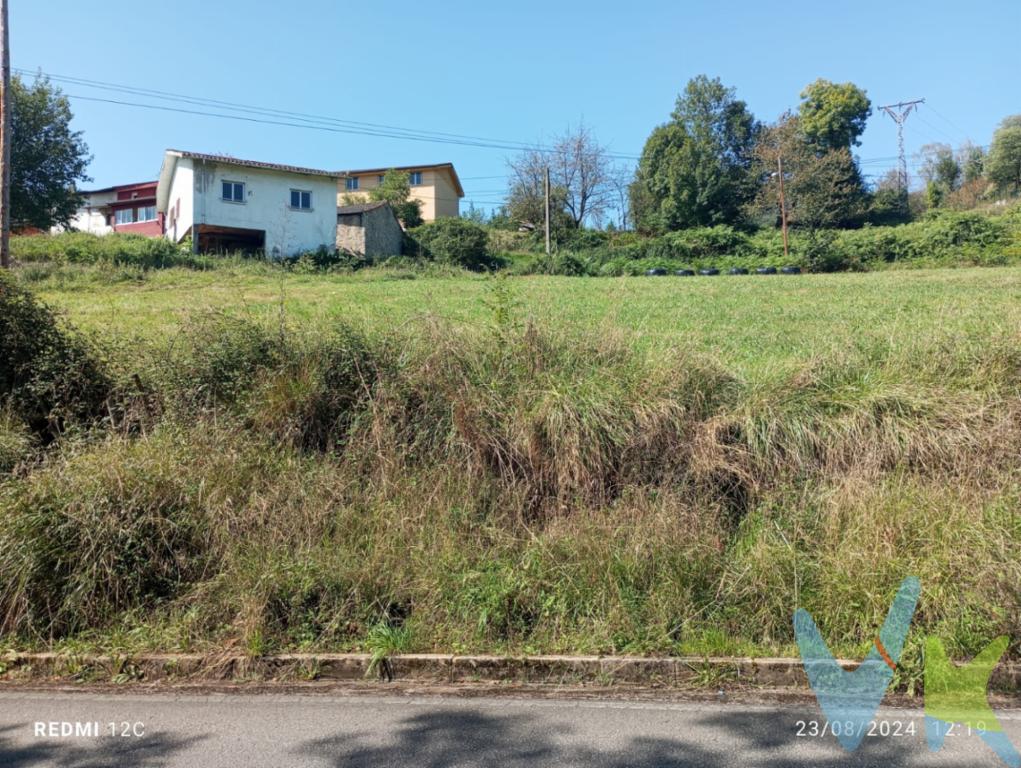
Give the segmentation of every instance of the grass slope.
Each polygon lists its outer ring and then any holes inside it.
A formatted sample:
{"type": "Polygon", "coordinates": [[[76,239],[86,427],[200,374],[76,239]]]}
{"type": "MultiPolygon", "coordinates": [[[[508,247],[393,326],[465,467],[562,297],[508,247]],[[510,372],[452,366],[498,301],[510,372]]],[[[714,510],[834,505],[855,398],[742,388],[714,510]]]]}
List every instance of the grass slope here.
{"type": "MultiPolygon", "coordinates": [[[[205,272],[166,270],[113,286],[87,272],[24,277],[78,326],[97,333],[93,369],[27,346],[20,357],[58,381],[94,369],[106,405],[95,414],[62,402],[68,391],[39,378],[12,378],[1,423],[0,623],[10,645],[146,649],[357,649],[541,652],[792,653],[791,613],[798,604],[811,610],[838,652],[859,656],[867,648],[902,577],[921,576],[924,593],[901,674],[906,684],[918,680],[921,636],[936,632],[955,655],[970,656],[998,633],[1011,634],[1015,658],[1021,650],[1021,269],[996,269],[824,276],[603,280],[541,278],[395,280],[390,272],[308,276],[241,267],[205,272]],[[64,419],[26,421],[21,402],[46,403],[64,419]]],[[[25,303],[24,295],[9,285],[6,301],[25,303]]]]}
{"type": "Polygon", "coordinates": [[[289,321],[327,325],[339,321],[375,327],[389,327],[434,316],[459,324],[478,324],[491,318],[497,284],[503,283],[517,317],[598,332],[622,329],[636,332],[635,343],[664,347],[680,345],[712,355],[730,370],[764,375],[846,347],[849,340],[881,339],[896,346],[933,333],[977,337],[1016,327],[1021,319],[1021,268],[986,268],[827,275],[616,279],[545,277],[497,278],[469,277],[394,279],[398,274],[372,270],[352,275],[301,275],[252,267],[201,272],[174,269],[145,273],[144,281],[111,284],[48,279],[35,286],[41,298],[66,311],[74,325],[99,331],[157,337],[174,331],[197,310],[226,310],[274,322],[283,314],[289,321]]]}

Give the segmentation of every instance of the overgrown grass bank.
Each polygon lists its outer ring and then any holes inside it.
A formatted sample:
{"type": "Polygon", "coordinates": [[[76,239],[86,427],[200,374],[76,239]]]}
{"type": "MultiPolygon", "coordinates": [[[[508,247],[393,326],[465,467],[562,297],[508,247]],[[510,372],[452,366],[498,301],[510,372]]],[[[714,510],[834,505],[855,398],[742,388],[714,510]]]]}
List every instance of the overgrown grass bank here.
{"type": "MultiPolygon", "coordinates": [[[[561,325],[524,316],[511,296],[492,295],[483,320],[468,327],[434,317],[400,325],[333,322],[313,326],[240,313],[194,313],[170,338],[144,338],[129,345],[89,342],[37,307],[22,290],[4,281],[0,317],[15,317],[9,306],[30,306],[55,341],[80,351],[69,361],[38,347],[19,351],[27,368],[5,370],[0,439],[0,626],[9,645],[178,650],[241,648],[253,653],[290,649],[355,650],[385,641],[406,650],[546,652],[791,653],[791,614],[798,605],[808,608],[839,651],[858,655],[868,646],[902,577],[917,574],[924,588],[904,674],[915,675],[920,636],[936,632],[957,655],[972,655],[997,633],[1011,634],[1013,656],[1021,654],[1021,324],[1012,321],[896,340],[862,336],[765,379],[748,379],[690,344],[637,344],[634,332],[561,325]],[[99,409],[75,409],[71,391],[38,383],[72,374],[101,394],[99,409]],[[35,419],[39,403],[19,395],[26,387],[48,393],[47,407],[60,419],[35,419]],[[35,379],[24,374],[36,359],[52,361],[35,379]]],[[[3,366],[12,358],[5,328],[3,366]]]]}

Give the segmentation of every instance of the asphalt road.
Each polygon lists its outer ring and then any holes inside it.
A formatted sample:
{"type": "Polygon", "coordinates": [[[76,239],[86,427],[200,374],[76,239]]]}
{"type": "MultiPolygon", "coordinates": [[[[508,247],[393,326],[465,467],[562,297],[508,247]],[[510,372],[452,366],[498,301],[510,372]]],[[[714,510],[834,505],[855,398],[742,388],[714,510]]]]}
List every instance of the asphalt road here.
{"type": "MultiPolygon", "coordinates": [[[[998,766],[997,757],[974,735],[951,735],[940,754],[926,750],[920,711],[882,709],[877,718],[889,735],[869,737],[853,755],[842,751],[833,736],[806,735],[820,716],[814,705],[763,705],[532,699],[504,697],[463,699],[437,696],[242,694],[111,694],[0,692],[0,767],[9,768],[28,766],[180,766],[189,768],[319,766],[409,766],[428,768],[446,766],[584,766],[588,768],[622,768],[626,766],[703,766],[713,768],[740,766],[791,766],[799,768],[827,768],[838,766],[998,766]],[[800,720],[808,721],[799,737],[800,720]]],[[[997,712],[1015,744],[1021,743],[1021,710],[997,712]]]]}

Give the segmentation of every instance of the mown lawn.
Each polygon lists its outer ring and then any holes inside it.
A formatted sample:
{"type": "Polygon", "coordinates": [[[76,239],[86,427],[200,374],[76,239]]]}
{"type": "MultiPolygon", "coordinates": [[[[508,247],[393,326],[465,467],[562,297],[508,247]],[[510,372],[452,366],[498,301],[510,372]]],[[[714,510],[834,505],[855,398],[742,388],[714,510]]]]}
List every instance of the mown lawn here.
{"type": "Polygon", "coordinates": [[[282,313],[289,321],[327,323],[337,318],[386,328],[432,315],[459,323],[489,322],[501,301],[499,285],[505,285],[513,317],[591,329],[626,329],[637,332],[640,341],[655,345],[691,346],[714,357],[731,372],[753,379],[787,371],[809,359],[840,350],[856,340],[881,340],[895,347],[934,335],[980,337],[1016,332],[1021,325],[1021,267],[877,272],[862,274],[672,278],[471,277],[396,279],[391,273],[369,272],[352,275],[303,275],[236,270],[197,272],[176,269],[151,273],[142,283],[45,282],[35,289],[44,300],[65,310],[77,326],[102,332],[141,334],[152,337],[172,333],[184,319],[201,310],[227,310],[275,320],[282,313]]]}

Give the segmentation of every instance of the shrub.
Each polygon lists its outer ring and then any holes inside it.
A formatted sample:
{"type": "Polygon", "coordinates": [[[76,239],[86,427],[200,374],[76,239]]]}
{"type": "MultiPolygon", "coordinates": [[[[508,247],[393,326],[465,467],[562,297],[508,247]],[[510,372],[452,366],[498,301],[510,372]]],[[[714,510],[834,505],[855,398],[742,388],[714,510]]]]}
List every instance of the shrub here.
{"type": "Polygon", "coordinates": [[[257,427],[268,432],[277,440],[286,442],[300,449],[330,451],[343,445],[358,411],[362,409],[373,388],[380,363],[379,356],[363,335],[348,327],[343,325],[324,337],[318,337],[303,344],[294,339],[288,346],[285,363],[266,375],[252,404],[250,419],[257,427]]]}
{"type": "Polygon", "coordinates": [[[728,226],[719,225],[712,227],[694,228],[670,233],[662,237],[679,253],[682,259],[685,254],[697,259],[702,259],[732,255],[741,255],[747,252],[749,237],[728,226]]]}
{"type": "Polygon", "coordinates": [[[414,229],[410,234],[423,255],[429,258],[473,270],[488,269],[492,264],[488,249],[488,236],[485,228],[467,220],[459,218],[441,218],[414,229]]]}
{"type": "Polygon", "coordinates": [[[71,446],[30,475],[0,486],[0,505],[6,516],[0,535],[0,630],[53,637],[107,624],[122,612],[140,608],[151,610],[181,594],[204,576],[217,573],[224,548],[236,543],[242,531],[251,535],[258,528],[238,518],[249,495],[258,495],[267,478],[277,475],[272,447],[249,448],[244,440],[224,446],[222,433],[207,427],[194,430],[160,429],[150,437],[135,439],[113,436],[100,443],[83,443],[71,446]]]}
{"type": "Polygon", "coordinates": [[[563,249],[577,251],[583,251],[598,248],[608,243],[610,238],[608,233],[600,231],[584,229],[570,229],[565,232],[558,242],[558,248],[563,249]]]}
{"type": "Polygon", "coordinates": [[[154,367],[155,389],[165,392],[169,402],[185,408],[233,407],[252,389],[257,372],[279,365],[283,340],[280,335],[275,336],[264,326],[247,319],[221,314],[208,314],[189,321],[166,354],[157,359],[154,367]]]}
{"type": "Polygon", "coordinates": [[[62,325],[52,311],[24,289],[15,285],[6,275],[0,275],[0,403],[7,403],[15,415],[35,432],[48,438],[55,437],[72,423],[90,420],[99,416],[111,389],[111,383],[91,346],[78,334],[62,325]]]}

